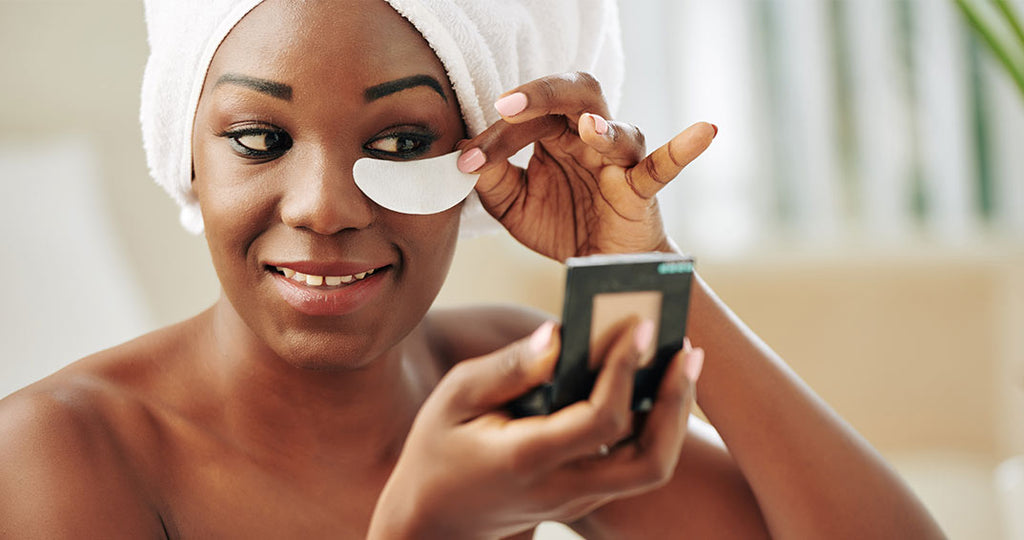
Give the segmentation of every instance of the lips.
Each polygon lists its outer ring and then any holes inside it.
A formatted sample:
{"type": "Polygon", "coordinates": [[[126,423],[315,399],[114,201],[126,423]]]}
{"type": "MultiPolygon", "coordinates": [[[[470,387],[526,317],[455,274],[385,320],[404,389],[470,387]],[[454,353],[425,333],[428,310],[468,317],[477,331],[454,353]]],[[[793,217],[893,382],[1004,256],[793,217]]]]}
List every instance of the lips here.
{"type": "Polygon", "coordinates": [[[268,266],[268,270],[273,274],[275,286],[284,301],[297,311],[304,314],[314,316],[335,316],[348,314],[358,310],[372,302],[383,288],[390,275],[390,265],[377,266],[366,264],[319,265],[311,263],[282,263],[268,266]]]}

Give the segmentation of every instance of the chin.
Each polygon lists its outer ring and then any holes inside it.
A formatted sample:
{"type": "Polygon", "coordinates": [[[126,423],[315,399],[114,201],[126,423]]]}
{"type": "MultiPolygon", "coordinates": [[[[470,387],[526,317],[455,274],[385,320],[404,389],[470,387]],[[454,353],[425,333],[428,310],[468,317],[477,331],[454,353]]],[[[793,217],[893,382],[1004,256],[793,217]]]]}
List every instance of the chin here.
{"type": "Polygon", "coordinates": [[[373,364],[376,360],[387,354],[387,348],[348,335],[336,334],[320,335],[303,333],[303,335],[295,336],[282,346],[274,347],[278,355],[288,364],[299,369],[320,372],[335,373],[362,370],[373,364]]]}

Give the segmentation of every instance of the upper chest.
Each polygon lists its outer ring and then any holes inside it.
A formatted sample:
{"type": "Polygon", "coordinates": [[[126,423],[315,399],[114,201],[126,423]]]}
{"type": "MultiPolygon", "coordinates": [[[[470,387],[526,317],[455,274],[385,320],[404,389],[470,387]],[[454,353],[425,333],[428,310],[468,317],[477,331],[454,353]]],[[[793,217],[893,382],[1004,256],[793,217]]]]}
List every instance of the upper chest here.
{"type": "MultiPolygon", "coordinates": [[[[193,456],[193,460],[185,466],[174,466],[174,478],[165,479],[167,514],[164,518],[170,538],[242,538],[365,539],[376,501],[392,467],[364,466],[353,463],[339,463],[315,466],[298,463],[275,467],[268,467],[232,450],[224,450],[218,455],[193,456]]],[[[514,540],[526,540],[533,537],[533,530],[514,536],[514,540]]]]}
{"type": "Polygon", "coordinates": [[[364,538],[376,500],[390,472],[390,467],[306,459],[270,461],[253,457],[216,441],[191,442],[190,447],[177,450],[157,478],[161,488],[162,514],[171,538],[364,538]]]}

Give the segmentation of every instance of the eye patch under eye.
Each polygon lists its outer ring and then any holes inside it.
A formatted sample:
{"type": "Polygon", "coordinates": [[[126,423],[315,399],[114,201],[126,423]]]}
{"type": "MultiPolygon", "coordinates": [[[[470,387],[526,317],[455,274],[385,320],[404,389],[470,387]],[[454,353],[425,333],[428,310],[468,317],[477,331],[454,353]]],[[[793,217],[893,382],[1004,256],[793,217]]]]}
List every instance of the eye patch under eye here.
{"type": "Polygon", "coordinates": [[[365,158],[358,159],[353,166],[354,182],[363,193],[380,206],[396,212],[419,215],[440,213],[453,207],[466,198],[475,186],[479,175],[462,173],[456,166],[460,152],[456,151],[442,156],[412,161],[394,161],[365,158]]]}

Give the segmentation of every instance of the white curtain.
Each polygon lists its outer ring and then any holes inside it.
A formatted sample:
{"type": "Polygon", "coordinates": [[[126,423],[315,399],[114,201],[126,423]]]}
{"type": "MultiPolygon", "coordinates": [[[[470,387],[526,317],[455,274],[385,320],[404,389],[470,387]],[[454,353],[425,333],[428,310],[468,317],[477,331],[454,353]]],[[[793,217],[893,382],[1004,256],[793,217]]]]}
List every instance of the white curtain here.
{"type": "MultiPolygon", "coordinates": [[[[1024,99],[981,42],[973,36],[951,0],[622,0],[620,4],[627,58],[627,87],[620,117],[643,127],[651,149],[698,119],[717,123],[722,131],[710,150],[661,196],[671,233],[689,248],[732,255],[781,241],[815,244],[852,240],[894,245],[920,239],[954,246],[989,237],[1024,239],[1024,99]]],[[[1024,13],[1024,0],[1013,1],[1024,13]]]]}
{"type": "Polygon", "coordinates": [[[153,327],[153,317],[142,301],[140,285],[127,266],[122,246],[115,241],[109,209],[101,196],[99,155],[86,139],[70,136],[29,143],[7,143],[0,146],[0,200],[6,201],[0,223],[8,238],[0,254],[0,266],[5,270],[0,287],[3,308],[0,312],[0,340],[4,347],[4,359],[0,361],[0,398],[64,366],[70,361],[127,340],[153,327]]]}

